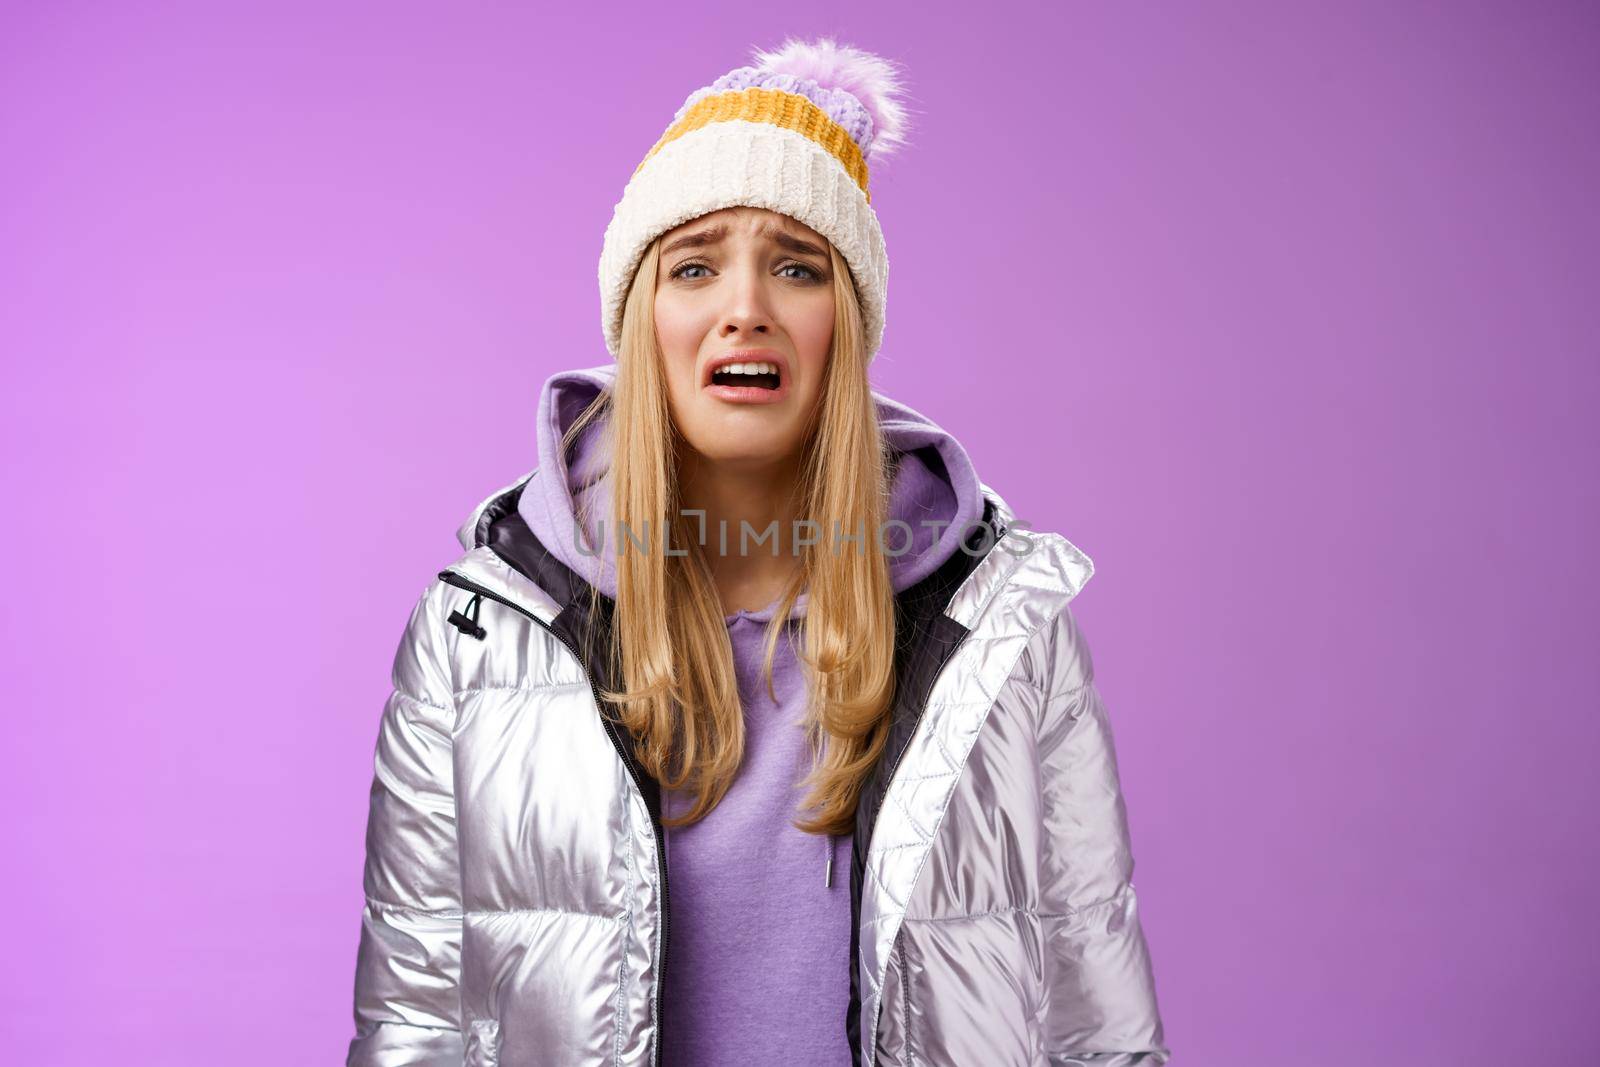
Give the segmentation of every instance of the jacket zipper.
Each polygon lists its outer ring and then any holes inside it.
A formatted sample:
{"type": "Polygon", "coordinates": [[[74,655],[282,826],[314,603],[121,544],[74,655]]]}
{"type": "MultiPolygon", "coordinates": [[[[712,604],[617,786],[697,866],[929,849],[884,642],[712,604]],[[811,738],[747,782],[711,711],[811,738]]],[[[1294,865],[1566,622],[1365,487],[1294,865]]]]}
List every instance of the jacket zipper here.
{"type": "MultiPolygon", "coordinates": [[[[625,746],[610,719],[604,714],[601,697],[578,649],[547,624],[521,606],[450,569],[439,573],[439,578],[448,584],[494,600],[526,616],[561,642],[573,656],[589,683],[605,729],[641,795],[644,791],[641,779],[625,746]]],[[[652,1050],[652,1064],[659,1064],[662,1021],[660,1009],[661,989],[665,980],[669,932],[668,881],[663,836],[653,822],[652,831],[656,846],[661,885],[661,951],[653,997],[657,1031],[652,1050]]],[[[953,656],[965,641],[968,634],[964,634],[945,651],[933,673],[935,685],[953,656]]],[[[885,781],[886,794],[910,745],[909,742],[897,753],[885,781]]],[[[874,1035],[870,1062],[876,1062],[876,1039],[874,1035]]],[[[995,544],[1004,534],[1004,529],[996,529],[995,544]]],[[[874,818],[874,829],[881,810],[874,818]]]]}
{"type": "MultiPolygon", "coordinates": [[[[966,640],[967,634],[962,634],[946,651],[941,657],[933,671],[933,681],[930,685],[930,693],[955,653],[966,640]]],[[[886,796],[893,783],[895,775],[906,751],[911,747],[911,741],[915,734],[916,726],[912,731],[912,735],[896,754],[885,781],[884,796],[886,796]]],[[[918,710],[918,728],[922,717],[926,710],[926,700],[918,710]]],[[[878,816],[874,816],[874,833],[876,826],[878,816]]]]}
{"type": "MultiPolygon", "coordinates": [[[[933,673],[935,685],[957,649],[965,642],[967,634],[963,634],[942,656],[933,673]]],[[[886,798],[905,753],[911,746],[909,737],[907,742],[895,756],[886,778],[883,796],[886,798]]],[[[871,1050],[869,1057],[865,1062],[869,1067],[877,1062],[876,1056],[877,1046],[876,1020],[873,1020],[873,1034],[870,1046],[871,1050]]],[[[882,817],[881,801],[879,810],[873,817],[872,832],[875,837],[877,821],[882,817]]],[[[852,1063],[857,1063],[859,1049],[853,1047],[850,1051],[852,1063]]],[[[858,1017],[858,1030],[864,1032],[868,1021],[858,1017]]],[[[850,962],[852,967],[859,968],[859,956],[850,962]]],[[[870,837],[868,837],[867,852],[870,857],[870,837]]],[[[881,1013],[882,996],[880,992],[879,1008],[881,1013]]],[[[926,703],[919,712],[925,713],[926,703]]],[[[858,1004],[858,1012],[865,1006],[858,1004]]]]}
{"type": "MultiPolygon", "coordinates": [[[[943,654],[933,672],[933,680],[930,684],[929,692],[936,688],[939,679],[957,650],[965,643],[971,631],[965,631],[943,654]]],[[[908,738],[906,743],[895,756],[886,778],[883,795],[885,799],[912,739],[908,738]]],[[[872,1020],[873,1035],[870,1046],[871,1051],[866,1062],[869,1066],[876,1064],[877,1038],[877,1020],[872,1020]]],[[[990,546],[992,551],[1006,531],[1002,528],[996,527],[995,544],[990,546]]],[[[873,818],[872,832],[874,837],[877,823],[882,811],[880,802],[880,808],[873,818]]],[[[926,700],[919,710],[918,723],[919,728],[922,714],[926,713],[926,700]]],[[[866,1020],[858,1018],[858,1029],[865,1031],[866,1020]]],[[[859,967],[859,959],[850,961],[853,967],[859,967]]],[[[853,1062],[858,1050],[852,1048],[851,1054],[853,1062]]],[[[880,991],[879,1008],[881,1014],[882,997],[880,991]]],[[[870,853],[870,836],[866,852],[870,853]]],[[[914,738],[915,727],[912,732],[914,738]]]]}
{"type": "MultiPolygon", "coordinates": [[[[956,641],[944,652],[933,671],[932,680],[929,687],[929,693],[936,687],[940,677],[957,650],[965,643],[970,631],[964,631],[956,641]]],[[[885,781],[884,795],[886,796],[905,753],[910,746],[910,737],[906,744],[896,754],[885,781]]],[[[924,700],[918,714],[918,725],[920,726],[921,717],[926,711],[926,700],[924,700]]],[[[996,543],[1005,531],[1000,529],[996,536],[996,543]]],[[[874,816],[874,832],[878,816],[874,816]]],[[[915,727],[912,732],[914,737],[915,727]]]]}
{"type": "MultiPolygon", "coordinates": [[[[563,644],[571,653],[589,684],[604,727],[637,789],[644,795],[644,789],[640,775],[613,722],[604,713],[604,706],[598,689],[578,649],[550,626],[523,607],[454,571],[444,570],[437,576],[447,584],[472,592],[475,596],[489,598],[523,614],[563,644]]],[[[658,869],[660,874],[661,916],[660,960],[653,995],[657,1037],[652,1046],[652,1064],[659,1063],[662,1023],[660,1005],[666,970],[670,911],[668,905],[667,869],[663,835],[653,821],[652,834],[656,846],[658,869]]]]}

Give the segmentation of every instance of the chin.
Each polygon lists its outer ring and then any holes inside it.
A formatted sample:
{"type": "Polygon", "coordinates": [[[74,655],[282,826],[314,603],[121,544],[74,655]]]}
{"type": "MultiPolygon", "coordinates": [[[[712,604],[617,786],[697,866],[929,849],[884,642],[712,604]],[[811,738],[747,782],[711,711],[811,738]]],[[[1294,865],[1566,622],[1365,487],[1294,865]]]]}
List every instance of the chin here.
{"type": "Polygon", "coordinates": [[[799,448],[799,442],[776,436],[769,439],[753,439],[745,434],[731,435],[713,434],[700,439],[687,438],[688,444],[703,459],[712,463],[732,465],[769,465],[790,455],[799,448]]]}

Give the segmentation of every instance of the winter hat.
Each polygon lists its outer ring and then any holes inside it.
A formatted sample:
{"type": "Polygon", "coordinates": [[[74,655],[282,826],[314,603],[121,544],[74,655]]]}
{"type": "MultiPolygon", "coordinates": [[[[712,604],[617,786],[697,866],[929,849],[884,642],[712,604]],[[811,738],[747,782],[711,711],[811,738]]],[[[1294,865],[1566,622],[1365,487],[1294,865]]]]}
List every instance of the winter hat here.
{"type": "Polygon", "coordinates": [[[888,265],[882,232],[868,192],[869,165],[904,144],[906,121],[896,66],[881,57],[823,37],[814,42],[787,40],[775,51],[754,50],[755,65],[736,68],[690,94],[665,131],[633,173],[607,227],[598,271],[604,336],[612,357],[618,357],[624,305],[643,251],[660,235],[703,214],[734,206],[755,206],[791,216],[829,239],[849,265],[861,300],[869,360],[877,353],[883,334],[888,265]]]}

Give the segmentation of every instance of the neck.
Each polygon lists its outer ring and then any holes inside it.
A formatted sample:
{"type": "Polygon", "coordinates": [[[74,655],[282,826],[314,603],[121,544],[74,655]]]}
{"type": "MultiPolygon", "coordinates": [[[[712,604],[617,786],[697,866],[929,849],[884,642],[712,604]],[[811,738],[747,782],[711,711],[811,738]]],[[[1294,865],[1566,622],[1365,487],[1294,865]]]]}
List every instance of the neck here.
{"type": "Polygon", "coordinates": [[[704,512],[703,528],[699,516],[688,516],[690,537],[697,536],[726,610],[758,610],[773,601],[801,562],[793,548],[794,522],[802,516],[798,496],[800,469],[798,456],[770,463],[725,463],[690,456],[679,469],[680,508],[704,512]],[[744,524],[748,524],[749,536],[743,540],[744,524]]]}

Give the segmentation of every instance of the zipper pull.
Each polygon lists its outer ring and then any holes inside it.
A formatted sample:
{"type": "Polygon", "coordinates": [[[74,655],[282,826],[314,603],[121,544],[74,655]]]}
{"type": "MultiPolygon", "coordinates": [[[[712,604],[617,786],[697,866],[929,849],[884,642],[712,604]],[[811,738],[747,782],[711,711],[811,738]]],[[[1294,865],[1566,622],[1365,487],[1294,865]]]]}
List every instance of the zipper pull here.
{"type": "Polygon", "coordinates": [[[473,594],[466,607],[471,616],[464,615],[458,610],[452,611],[447,620],[462,632],[481,640],[485,639],[486,631],[479,623],[479,614],[481,606],[481,595],[473,594]]]}

